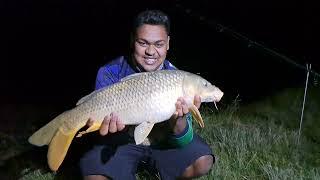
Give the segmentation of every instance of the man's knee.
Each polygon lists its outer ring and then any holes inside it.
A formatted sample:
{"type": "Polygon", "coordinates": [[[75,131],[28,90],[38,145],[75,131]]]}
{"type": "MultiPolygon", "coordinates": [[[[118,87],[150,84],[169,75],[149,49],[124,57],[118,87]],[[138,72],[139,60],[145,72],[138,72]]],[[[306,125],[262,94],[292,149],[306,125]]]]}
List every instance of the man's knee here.
{"type": "Polygon", "coordinates": [[[186,169],[182,176],[182,178],[193,178],[202,176],[208,173],[212,167],[214,162],[214,159],[212,155],[204,155],[199,158],[191,165],[186,169]]]}
{"type": "Polygon", "coordinates": [[[108,180],[108,178],[104,176],[100,175],[88,175],[90,176],[86,176],[85,175],[84,180],[108,180]]]}
{"type": "Polygon", "coordinates": [[[203,156],[197,159],[194,164],[195,166],[195,173],[199,175],[196,176],[202,176],[208,173],[212,167],[214,162],[213,156],[211,155],[207,155],[203,156]]]}

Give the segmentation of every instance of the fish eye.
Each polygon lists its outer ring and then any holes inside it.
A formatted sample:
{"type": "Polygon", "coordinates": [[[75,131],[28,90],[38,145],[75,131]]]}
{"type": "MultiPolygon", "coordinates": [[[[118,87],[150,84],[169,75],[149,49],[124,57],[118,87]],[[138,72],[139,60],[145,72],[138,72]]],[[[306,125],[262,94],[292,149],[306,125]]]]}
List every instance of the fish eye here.
{"type": "Polygon", "coordinates": [[[208,82],[203,82],[203,84],[206,88],[208,86],[208,82]]]}

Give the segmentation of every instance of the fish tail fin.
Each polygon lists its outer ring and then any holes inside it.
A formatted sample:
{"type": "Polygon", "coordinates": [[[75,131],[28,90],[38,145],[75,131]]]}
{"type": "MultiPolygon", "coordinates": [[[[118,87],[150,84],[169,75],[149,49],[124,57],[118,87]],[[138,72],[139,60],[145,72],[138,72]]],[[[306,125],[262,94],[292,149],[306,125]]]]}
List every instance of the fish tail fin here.
{"type": "Polygon", "coordinates": [[[38,146],[49,145],[47,156],[48,164],[51,170],[57,171],[59,167],[62,163],[66,155],[72,141],[74,137],[80,128],[77,125],[74,129],[69,129],[73,127],[68,127],[66,123],[67,119],[73,118],[79,112],[75,110],[69,110],[61,114],[44,126],[37,131],[31,136],[29,137],[28,141],[32,144],[38,146]]]}
{"type": "Polygon", "coordinates": [[[58,116],[47,124],[38,130],[29,137],[28,140],[29,143],[34,145],[39,146],[49,145],[56,132],[66,119],[67,118],[70,111],[66,111],[58,116]]]}
{"type": "Polygon", "coordinates": [[[56,132],[49,145],[48,154],[47,153],[48,164],[51,170],[56,171],[62,163],[66,155],[72,141],[75,135],[79,129],[74,129],[71,131],[67,133],[66,133],[61,129],[63,128],[59,128],[56,132]]]}

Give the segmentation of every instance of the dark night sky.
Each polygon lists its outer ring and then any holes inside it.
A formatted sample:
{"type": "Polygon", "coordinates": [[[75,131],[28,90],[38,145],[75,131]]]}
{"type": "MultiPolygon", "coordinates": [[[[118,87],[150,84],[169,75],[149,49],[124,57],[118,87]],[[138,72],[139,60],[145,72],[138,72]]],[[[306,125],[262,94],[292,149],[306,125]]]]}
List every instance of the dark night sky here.
{"type": "Polygon", "coordinates": [[[217,22],[243,35],[272,49],[305,66],[305,62],[311,62],[314,70],[320,73],[320,67],[318,61],[316,33],[319,17],[315,14],[320,9],[310,4],[286,0],[281,3],[264,0],[259,2],[241,1],[211,1],[207,0],[189,1],[140,1],[136,3],[117,0],[102,1],[56,0],[43,1],[29,0],[7,0],[1,2],[0,7],[1,19],[1,43],[3,52],[0,56],[5,65],[1,65],[1,95],[2,103],[18,104],[23,103],[43,103],[74,104],[76,100],[93,90],[96,73],[99,67],[107,62],[104,57],[111,58],[122,54],[127,51],[130,24],[133,16],[139,11],[148,8],[158,8],[163,10],[171,16],[172,24],[171,45],[168,57],[178,68],[194,72],[198,72],[225,91],[227,97],[234,98],[237,93],[245,100],[265,96],[286,87],[302,86],[305,78],[305,72],[285,62],[280,58],[275,57],[258,48],[253,47],[249,48],[247,42],[236,38],[226,31],[219,32],[212,22],[217,22]],[[192,11],[186,11],[177,6],[177,2],[192,11]],[[199,15],[207,18],[202,22],[199,15]]]}

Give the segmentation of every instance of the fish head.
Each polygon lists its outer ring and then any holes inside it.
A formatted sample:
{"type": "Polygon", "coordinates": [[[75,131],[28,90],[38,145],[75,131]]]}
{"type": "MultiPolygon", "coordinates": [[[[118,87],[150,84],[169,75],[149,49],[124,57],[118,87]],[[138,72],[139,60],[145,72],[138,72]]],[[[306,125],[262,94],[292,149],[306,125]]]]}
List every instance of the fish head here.
{"type": "Polygon", "coordinates": [[[199,95],[201,99],[201,102],[219,102],[223,96],[224,94],[220,89],[202,77],[198,75],[190,73],[188,73],[185,77],[183,81],[183,88],[184,96],[187,97],[193,98],[195,95],[199,95]]]}

